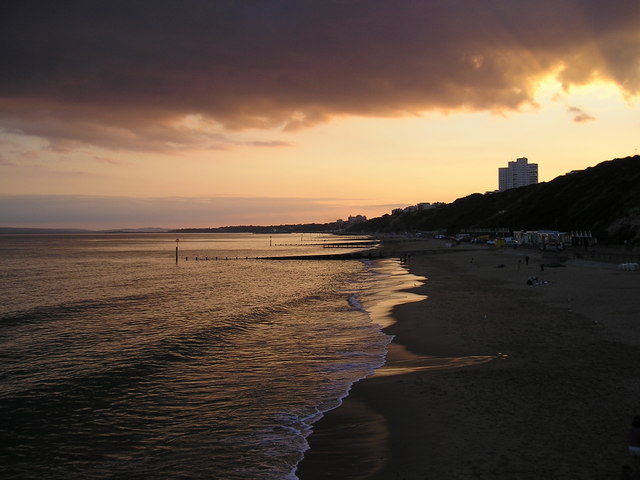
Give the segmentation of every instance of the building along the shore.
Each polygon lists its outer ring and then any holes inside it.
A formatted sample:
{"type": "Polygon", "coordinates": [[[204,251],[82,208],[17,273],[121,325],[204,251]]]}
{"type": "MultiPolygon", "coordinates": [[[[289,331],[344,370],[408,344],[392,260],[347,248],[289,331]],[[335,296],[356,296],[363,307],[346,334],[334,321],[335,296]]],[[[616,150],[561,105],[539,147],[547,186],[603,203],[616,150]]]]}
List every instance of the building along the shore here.
{"type": "Polygon", "coordinates": [[[539,183],[538,182],[538,164],[529,164],[527,157],[522,157],[514,161],[508,162],[508,167],[500,167],[498,172],[499,176],[499,191],[504,191],[510,189],[539,183]]]}

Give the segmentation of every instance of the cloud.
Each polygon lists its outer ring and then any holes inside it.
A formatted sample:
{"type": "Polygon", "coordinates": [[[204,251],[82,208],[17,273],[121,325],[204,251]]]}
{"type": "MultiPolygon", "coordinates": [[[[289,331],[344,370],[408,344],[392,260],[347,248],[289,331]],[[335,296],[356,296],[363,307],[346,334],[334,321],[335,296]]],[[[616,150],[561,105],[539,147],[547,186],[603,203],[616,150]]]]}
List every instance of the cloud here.
{"type": "Polygon", "coordinates": [[[97,156],[93,156],[93,159],[97,162],[102,164],[115,165],[131,165],[132,163],[133,162],[122,160],[116,159],[109,157],[97,156]]]}
{"type": "Polygon", "coordinates": [[[0,155],[0,167],[13,167],[17,165],[15,163],[11,161],[6,159],[4,156],[0,155]]]}
{"type": "Polygon", "coordinates": [[[251,141],[249,142],[244,142],[243,145],[259,147],[278,148],[294,146],[291,142],[279,141],[251,141]]]}
{"type": "Polygon", "coordinates": [[[116,150],[173,151],[195,148],[231,148],[222,130],[257,128],[299,129],[309,127],[338,116],[406,116],[429,110],[516,110],[532,101],[537,81],[554,71],[567,88],[597,79],[616,83],[628,95],[640,94],[640,31],[637,27],[640,5],[636,0],[539,0],[534,4],[521,0],[460,0],[455,2],[399,0],[272,0],[256,2],[194,0],[145,2],[80,0],[63,2],[23,0],[6,5],[1,19],[3,72],[0,82],[0,129],[49,138],[53,148],[72,148],[77,144],[92,144],[116,150]],[[198,126],[186,121],[194,116],[202,120],[198,126]]]}
{"type": "Polygon", "coordinates": [[[173,118],[167,113],[159,114],[143,109],[133,109],[125,104],[116,107],[106,104],[89,107],[69,101],[68,104],[56,104],[48,99],[37,102],[31,100],[23,102],[13,99],[0,102],[5,108],[1,110],[0,121],[4,126],[4,131],[13,134],[26,134],[45,138],[49,140],[48,150],[58,153],[66,153],[83,146],[92,145],[113,150],[164,152],[179,152],[192,149],[219,149],[228,148],[233,144],[225,135],[215,130],[215,126],[210,122],[192,122],[187,115],[173,118]]]}
{"type": "Polygon", "coordinates": [[[568,112],[575,116],[573,120],[575,123],[586,123],[597,120],[596,118],[588,114],[581,109],[570,105],[567,109],[568,112]]]}
{"type": "Polygon", "coordinates": [[[39,155],[37,150],[24,145],[19,144],[19,143],[0,138],[0,150],[2,153],[1,158],[5,161],[0,163],[0,165],[11,166],[17,166],[20,164],[31,163],[39,160],[39,155]]]}

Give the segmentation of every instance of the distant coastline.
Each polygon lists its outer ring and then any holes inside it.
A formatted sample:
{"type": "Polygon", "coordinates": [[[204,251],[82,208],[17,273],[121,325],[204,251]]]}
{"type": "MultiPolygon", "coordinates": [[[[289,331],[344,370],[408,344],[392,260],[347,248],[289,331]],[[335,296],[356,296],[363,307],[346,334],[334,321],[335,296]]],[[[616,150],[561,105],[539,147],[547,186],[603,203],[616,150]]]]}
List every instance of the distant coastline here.
{"type": "Polygon", "coordinates": [[[314,223],[308,224],[275,225],[267,226],[233,226],[202,228],[184,228],[178,229],[149,227],[137,228],[107,229],[96,230],[67,228],[47,228],[25,227],[0,227],[0,234],[97,234],[122,233],[174,233],[178,234],[197,233],[247,233],[270,234],[309,233],[339,233],[341,232],[336,223],[318,224],[314,223]]]}
{"type": "Polygon", "coordinates": [[[28,234],[56,234],[89,233],[96,233],[90,230],[78,229],[65,229],[43,228],[35,228],[13,227],[0,227],[0,234],[15,234],[19,235],[28,234]]]}
{"type": "Polygon", "coordinates": [[[263,226],[250,225],[246,226],[232,226],[205,228],[186,228],[169,230],[169,233],[248,233],[271,234],[306,233],[340,233],[344,228],[340,226],[335,222],[321,224],[319,223],[297,224],[290,224],[263,226]]]}
{"type": "Polygon", "coordinates": [[[0,227],[0,234],[11,234],[15,235],[36,234],[94,234],[117,233],[169,233],[171,229],[161,228],[149,228],[127,229],[92,230],[86,229],[62,228],[42,228],[20,227],[0,227]]]}

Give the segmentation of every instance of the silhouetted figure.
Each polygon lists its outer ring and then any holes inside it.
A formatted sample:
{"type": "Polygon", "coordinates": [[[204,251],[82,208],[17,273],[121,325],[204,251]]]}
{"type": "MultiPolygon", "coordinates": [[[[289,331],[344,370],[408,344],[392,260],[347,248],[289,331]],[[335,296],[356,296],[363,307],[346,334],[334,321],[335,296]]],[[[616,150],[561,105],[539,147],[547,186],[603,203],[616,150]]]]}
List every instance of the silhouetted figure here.
{"type": "Polygon", "coordinates": [[[542,262],[540,265],[540,270],[541,272],[544,271],[544,265],[542,262]]]}
{"type": "Polygon", "coordinates": [[[525,265],[528,266],[529,262],[529,258],[527,255],[525,258],[525,265]]]}

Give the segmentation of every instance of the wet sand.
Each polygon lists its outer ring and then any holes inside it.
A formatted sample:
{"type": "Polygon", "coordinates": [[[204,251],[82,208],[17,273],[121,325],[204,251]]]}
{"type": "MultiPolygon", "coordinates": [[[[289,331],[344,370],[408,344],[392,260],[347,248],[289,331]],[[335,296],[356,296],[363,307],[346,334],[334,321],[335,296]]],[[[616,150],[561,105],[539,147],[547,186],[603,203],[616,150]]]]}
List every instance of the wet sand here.
{"type": "Polygon", "coordinates": [[[623,464],[629,464],[625,434],[633,416],[640,414],[640,272],[617,271],[615,264],[568,260],[563,267],[539,267],[554,261],[533,250],[498,250],[483,248],[473,251],[454,251],[445,254],[410,257],[410,272],[429,278],[423,285],[410,291],[429,297],[419,302],[400,305],[392,310],[396,322],[384,329],[395,337],[385,365],[376,375],[357,383],[342,406],[326,415],[315,427],[309,441],[311,446],[297,472],[300,480],[332,479],[568,479],[619,479],[623,464]],[[525,284],[529,275],[548,282],[537,287],[525,284]]]}

